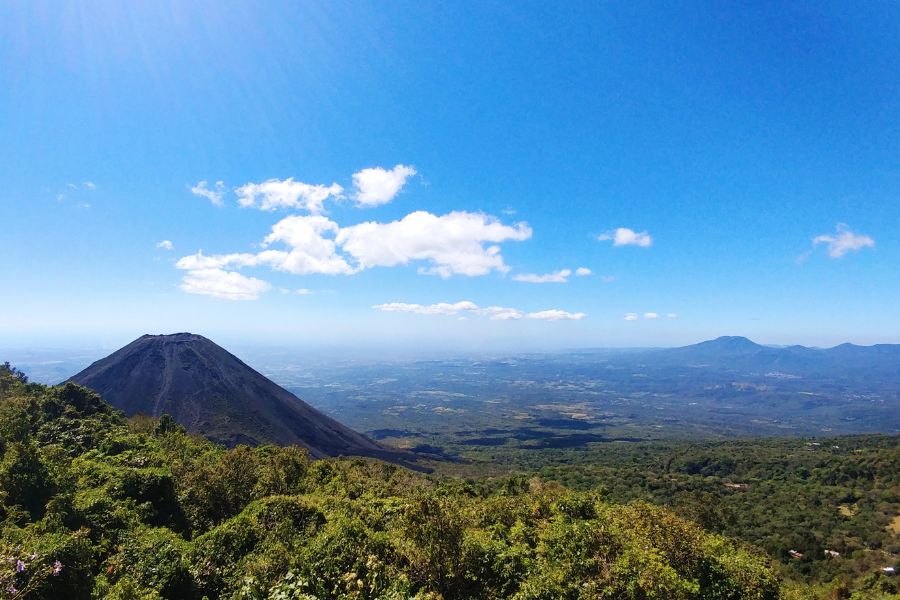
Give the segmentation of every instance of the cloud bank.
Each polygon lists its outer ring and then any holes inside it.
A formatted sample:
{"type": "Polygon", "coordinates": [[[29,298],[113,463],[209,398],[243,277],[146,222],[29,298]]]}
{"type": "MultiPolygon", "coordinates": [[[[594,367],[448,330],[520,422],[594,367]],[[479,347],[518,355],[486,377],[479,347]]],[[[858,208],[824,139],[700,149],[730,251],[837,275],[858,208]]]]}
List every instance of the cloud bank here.
{"type": "Polygon", "coordinates": [[[567,320],[580,320],[586,317],[585,313],[578,312],[574,313],[556,309],[552,309],[534,312],[527,312],[513,308],[496,306],[480,307],[472,301],[462,301],[454,303],[441,303],[426,305],[394,302],[385,304],[373,305],[374,309],[384,312],[407,313],[425,315],[458,316],[462,314],[474,315],[486,317],[491,320],[519,320],[523,319],[552,321],[567,320]]]}
{"type": "MultiPolygon", "coordinates": [[[[261,252],[206,255],[201,251],[183,257],[176,262],[176,268],[190,272],[214,270],[235,270],[247,267],[263,267],[298,275],[324,274],[329,275],[350,275],[375,267],[391,267],[422,262],[418,272],[448,278],[454,275],[479,276],[495,271],[505,273],[510,269],[504,264],[499,242],[528,240],[533,232],[525,222],[507,226],[494,217],[482,213],[454,212],[439,216],[418,210],[400,220],[385,223],[367,222],[343,228],[333,221],[321,215],[297,215],[286,217],[277,222],[261,243],[261,252]]],[[[203,293],[203,287],[192,284],[181,288],[191,293],[203,293]]]]}

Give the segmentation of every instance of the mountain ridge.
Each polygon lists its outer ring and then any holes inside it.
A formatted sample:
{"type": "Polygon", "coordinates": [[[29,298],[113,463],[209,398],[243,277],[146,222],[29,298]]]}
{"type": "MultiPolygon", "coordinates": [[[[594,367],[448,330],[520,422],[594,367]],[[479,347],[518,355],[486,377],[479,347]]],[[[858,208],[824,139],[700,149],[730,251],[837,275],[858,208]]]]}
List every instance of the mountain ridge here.
{"type": "Polygon", "coordinates": [[[830,372],[854,369],[894,373],[900,373],[900,344],[876,344],[869,346],[857,345],[847,342],[828,348],[819,348],[796,345],[783,347],[762,345],[742,336],[720,336],[720,337],[690,345],[672,348],[662,348],[651,351],[654,360],[661,364],[695,364],[699,366],[726,367],[748,369],[791,369],[815,372],[830,372]]]}

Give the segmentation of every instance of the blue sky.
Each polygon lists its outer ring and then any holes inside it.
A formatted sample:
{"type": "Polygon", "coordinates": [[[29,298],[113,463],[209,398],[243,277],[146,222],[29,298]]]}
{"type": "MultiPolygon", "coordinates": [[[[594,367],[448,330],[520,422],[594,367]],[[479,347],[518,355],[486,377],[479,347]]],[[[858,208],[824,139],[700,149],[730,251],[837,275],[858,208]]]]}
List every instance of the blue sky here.
{"type": "Polygon", "coordinates": [[[106,3],[30,2],[0,4],[0,245],[5,283],[0,299],[0,339],[17,344],[122,343],[146,332],[196,331],[217,339],[310,346],[451,349],[675,345],[733,333],[767,343],[899,342],[900,332],[900,8],[893,3],[570,2],[562,6],[539,2],[106,3]]]}

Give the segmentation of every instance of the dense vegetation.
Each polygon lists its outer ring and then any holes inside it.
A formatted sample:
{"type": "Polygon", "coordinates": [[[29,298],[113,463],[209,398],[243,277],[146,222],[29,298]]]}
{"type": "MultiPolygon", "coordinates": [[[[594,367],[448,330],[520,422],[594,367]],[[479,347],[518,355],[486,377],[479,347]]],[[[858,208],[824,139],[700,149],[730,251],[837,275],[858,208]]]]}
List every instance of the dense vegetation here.
{"type": "Polygon", "coordinates": [[[828,439],[760,439],[696,442],[662,441],[642,443],[599,444],[587,449],[547,449],[534,453],[512,448],[484,447],[470,450],[467,462],[439,465],[444,472],[468,477],[488,469],[498,474],[497,464],[505,465],[510,472],[536,473],[544,479],[555,480],[573,489],[594,491],[615,502],[642,500],[662,505],[710,530],[750,542],[781,561],[783,574],[823,590],[872,589],[889,580],[878,574],[885,567],[900,567],[900,440],[895,436],[845,436],[828,439]],[[790,554],[791,549],[803,555],[800,559],[790,554]]]}
{"type": "Polygon", "coordinates": [[[386,463],[366,460],[311,460],[297,447],[224,448],[188,435],[169,418],[127,420],[89,390],[70,384],[53,388],[27,383],[23,374],[2,366],[0,378],[0,592],[7,598],[304,598],[494,598],[773,599],[779,596],[778,581],[761,553],[703,529],[651,504],[612,505],[590,492],[577,492],[534,478],[484,482],[429,478],[386,463]]]}

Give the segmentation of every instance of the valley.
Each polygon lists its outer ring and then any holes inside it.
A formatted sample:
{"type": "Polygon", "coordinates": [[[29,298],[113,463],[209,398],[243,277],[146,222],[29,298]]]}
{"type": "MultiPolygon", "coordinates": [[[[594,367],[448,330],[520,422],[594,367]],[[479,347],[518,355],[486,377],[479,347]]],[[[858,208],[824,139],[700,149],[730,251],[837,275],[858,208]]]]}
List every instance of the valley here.
{"type": "MultiPolygon", "coordinates": [[[[667,439],[722,439],[752,436],[829,436],[860,433],[900,433],[900,362],[897,349],[871,362],[870,371],[858,374],[830,370],[824,361],[791,366],[790,372],[765,359],[735,367],[730,362],[700,365],[693,356],[671,358],[682,349],[664,350],[605,350],[532,355],[382,362],[305,360],[301,367],[289,357],[254,355],[249,359],[268,376],[327,413],[376,438],[405,447],[430,447],[444,453],[465,456],[479,446],[501,451],[583,448],[596,443],[667,439]]],[[[767,353],[770,348],[757,345],[757,352],[767,353]]],[[[717,360],[728,360],[727,349],[717,360]]]]}
{"type": "MultiPolygon", "coordinates": [[[[319,412],[362,434],[360,452],[433,473],[436,481],[473,486],[491,495],[532,488],[538,480],[619,505],[648,502],[713,532],[741,541],[773,558],[784,598],[816,598],[841,588],[891,587],[877,573],[896,564],[900,545],[895,523],[900,514],[900,460],[896,347],[851,350],[867,361],[866,369],[837,367],[828,351],[763,347],[742,338],[722,338],[683,348],[587,351],[423,359],[373,359],[300,355],[282,350],[241,352],[247,365],[203,337],[182,335],[145,337],[82,372],[86,382],[103,372],[115,403],[128,407],[148,394],[177,407],[182,393],[218,423],[206,437],[245,440],[241,420],[257,424],[262,414],[257,397],[262,391],[281,402],[306,404],[253,374],[250,365],[319,412]],[[215,402],[232,412],[225,420],[215,402]],[[181,382],[156,388],[158,380],[181,382]],[[153,365],[136,373],[136,364],[153,365]]],[[[54,378],[65,369],[81,369],[87,353],[75,356],[34,355],[36,373],[44,377],[43,364],[54,378]]],[[[294,430],[300,437],[317,428],[299,422],[294,430]]]]}

